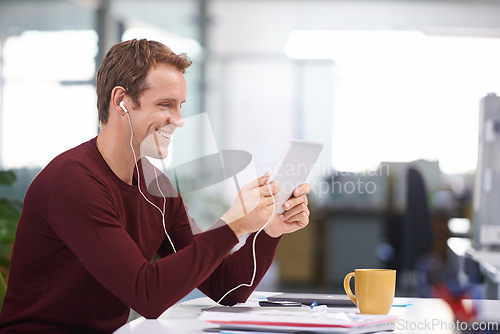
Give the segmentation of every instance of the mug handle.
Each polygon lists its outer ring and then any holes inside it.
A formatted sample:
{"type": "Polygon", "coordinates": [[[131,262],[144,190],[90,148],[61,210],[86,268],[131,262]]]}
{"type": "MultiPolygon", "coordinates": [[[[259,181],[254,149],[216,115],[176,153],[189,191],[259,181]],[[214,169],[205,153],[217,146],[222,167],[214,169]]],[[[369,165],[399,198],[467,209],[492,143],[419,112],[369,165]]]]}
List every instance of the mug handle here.
{"type": "Polygon", "coordinates": [[[344,289],[347,295],[356,306],[357,306],[357,301],[356,297],[352,292],[350,286],[350,281],[352,277],[355,277],[355,273],[353,272],[351,272],[347,274],[344,279],[344,289]]]}

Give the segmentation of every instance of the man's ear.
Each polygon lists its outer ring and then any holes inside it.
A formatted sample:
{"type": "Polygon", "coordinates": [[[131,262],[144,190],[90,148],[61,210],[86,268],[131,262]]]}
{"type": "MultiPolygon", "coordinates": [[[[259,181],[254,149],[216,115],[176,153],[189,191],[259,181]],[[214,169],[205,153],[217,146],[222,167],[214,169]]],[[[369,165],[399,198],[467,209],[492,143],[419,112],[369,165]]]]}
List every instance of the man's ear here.
{"type": "Polygon", "coordinates": [[[111,112],[115,112],[123,116],[125,115],[125,111],[120,107],[120,103],[124,100],[127,95],[126,96],[126,91],[124,87],[120,86],[116,86],[112,89],[111,96],[109,110],[111,114],[111,112]]]}

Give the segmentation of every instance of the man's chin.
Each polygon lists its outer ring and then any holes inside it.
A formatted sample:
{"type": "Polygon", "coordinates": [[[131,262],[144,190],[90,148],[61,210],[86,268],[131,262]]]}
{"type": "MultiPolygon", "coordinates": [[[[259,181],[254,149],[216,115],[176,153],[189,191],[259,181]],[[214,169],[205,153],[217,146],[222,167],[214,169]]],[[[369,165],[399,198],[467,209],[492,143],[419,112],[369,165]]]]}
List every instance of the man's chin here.
{"type": "Polygon", "coordinates": [[[142,152],[144,153],[143,156],[146,156],[155,159],[163,159],[167,158],[168,154],[168,150],[167,148],[162,148],[164,149],[153,149],[146,151],[148,152],[142,152]]]}
{"type": "Polygon", "coordinates": [[[168,156],[169,141],[162,142],[157,140],[156,136],[147,136],[141,144],[140,148],[141,152],[141,156],[150,157],[156,159],[164,159],[168,156]]]}

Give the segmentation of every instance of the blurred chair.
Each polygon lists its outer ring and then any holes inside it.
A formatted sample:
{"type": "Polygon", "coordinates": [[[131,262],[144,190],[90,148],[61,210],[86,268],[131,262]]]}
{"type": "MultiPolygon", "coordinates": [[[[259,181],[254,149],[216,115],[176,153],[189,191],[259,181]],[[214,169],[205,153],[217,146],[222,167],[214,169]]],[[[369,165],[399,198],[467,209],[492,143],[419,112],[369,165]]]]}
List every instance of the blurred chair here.
{"type": "Polygon", "coordinates": [[[424,180],[420,172],[415,168],[410,166],[407,171],[406,186],[406,209],[403,221],[402,237],[401,278],[402,287],[406,293],[415,293],[417,288],[416,283],[416,270],[421,264],[432,257],[432,252],[434,235],[431,215],[427,200],[427,193],[424,180]]]}

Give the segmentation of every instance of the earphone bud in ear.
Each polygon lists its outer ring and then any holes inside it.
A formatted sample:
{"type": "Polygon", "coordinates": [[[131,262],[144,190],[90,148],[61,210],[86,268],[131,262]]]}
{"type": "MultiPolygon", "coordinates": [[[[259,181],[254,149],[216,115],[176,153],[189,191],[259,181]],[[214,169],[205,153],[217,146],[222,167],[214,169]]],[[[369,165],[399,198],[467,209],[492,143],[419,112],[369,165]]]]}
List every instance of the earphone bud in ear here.
{"type": "Polygon", "coordinates": [[[124,112],[128,114],[128,110],[126,109],[124,105],[124,101],[121,101],[119,104],[119,105],[123,110],[124,112]]]}

